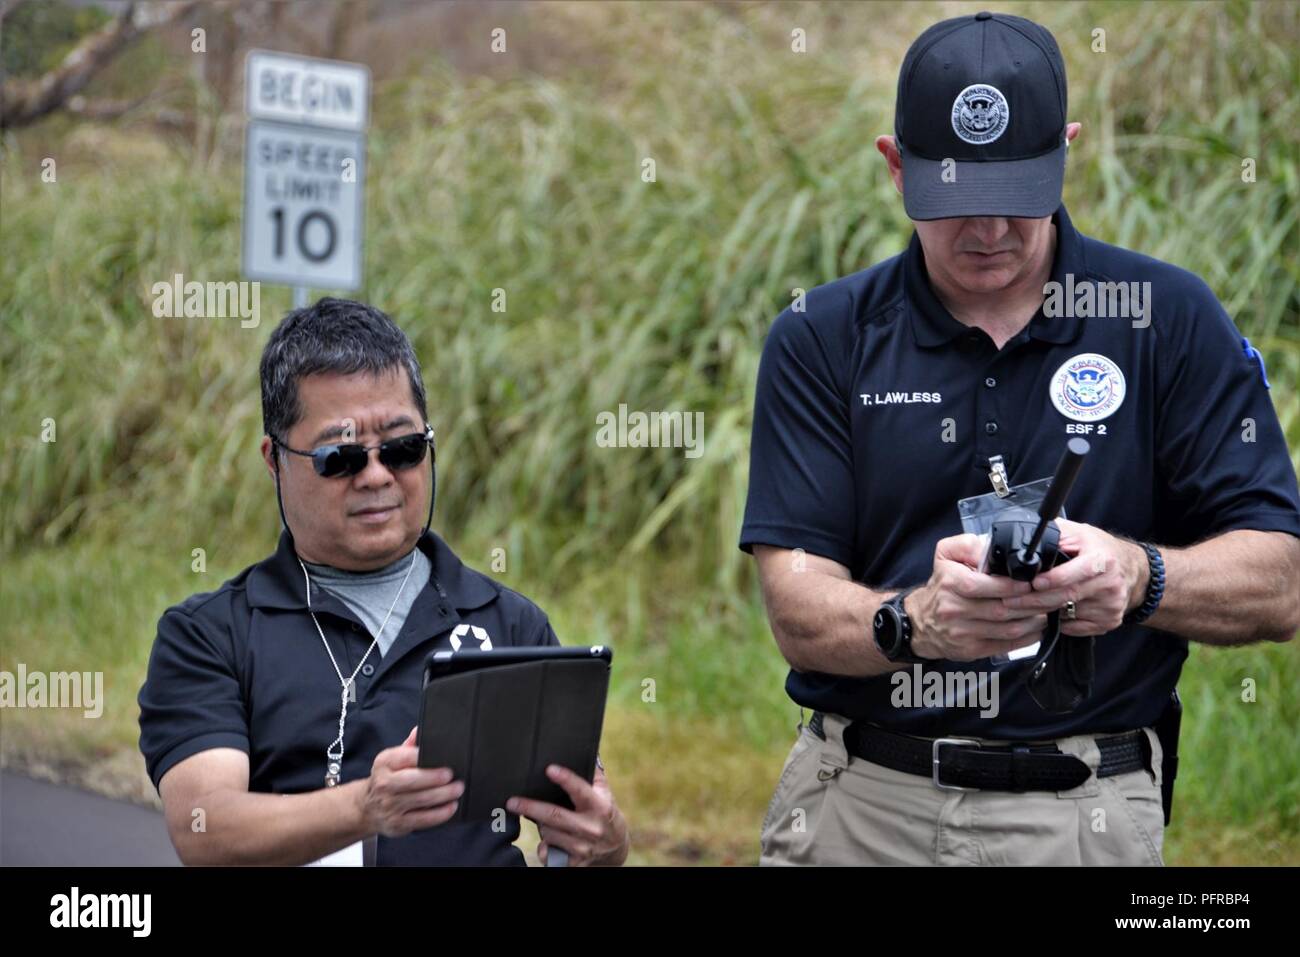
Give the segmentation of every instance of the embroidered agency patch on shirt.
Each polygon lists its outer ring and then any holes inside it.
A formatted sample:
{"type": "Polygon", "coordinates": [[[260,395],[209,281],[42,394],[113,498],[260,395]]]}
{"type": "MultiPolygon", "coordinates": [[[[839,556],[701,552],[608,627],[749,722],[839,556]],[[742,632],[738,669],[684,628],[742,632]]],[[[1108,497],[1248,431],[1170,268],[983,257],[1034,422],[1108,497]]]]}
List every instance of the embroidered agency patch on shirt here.
{"type": "Polygon", "coordinates": [[[1078,422],[1096,422],[1107,418],[1119,408],[1125,398],[1126,386],[1124,375],[1115,362],[1098,353],[1084,353],[1070,358],[1054,373],[1049,386],[1051,400],[1057,409],[1068,418],[1078,422]]]}

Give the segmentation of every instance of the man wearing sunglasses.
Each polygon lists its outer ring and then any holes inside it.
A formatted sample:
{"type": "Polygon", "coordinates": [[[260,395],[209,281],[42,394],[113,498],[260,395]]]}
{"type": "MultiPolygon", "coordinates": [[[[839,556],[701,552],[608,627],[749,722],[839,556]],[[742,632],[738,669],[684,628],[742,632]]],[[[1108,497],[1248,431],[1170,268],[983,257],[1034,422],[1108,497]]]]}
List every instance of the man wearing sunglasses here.
{"type": "Polygon", "coordinates": [[[284,526],[276,553],[209,593],[196,595],[164,612],[140,696],[141,749],[164,804],[171,839],[185,863],[276,864],[520,864],[518,813],[538,822],[543,862],[553,847],[567,852],[571,864],[621,864],[627,857],[629,832],[600,769],[591,784],[564,767],[547,770],[574,802],[574,810],[527,799],[512,800],[492,822],[449,823],[464,787],[447,769],[419,769],[415,741],[424,659],[431,650],[559,644],[545,614],[526,598],[466,566],[429,527],[435,499],[435,446],[419,364],[405,333],[380,310],[349,300],[324,299],[287,315],[266,344],[260,367],[265,436],[260,445],[284,526]]]}

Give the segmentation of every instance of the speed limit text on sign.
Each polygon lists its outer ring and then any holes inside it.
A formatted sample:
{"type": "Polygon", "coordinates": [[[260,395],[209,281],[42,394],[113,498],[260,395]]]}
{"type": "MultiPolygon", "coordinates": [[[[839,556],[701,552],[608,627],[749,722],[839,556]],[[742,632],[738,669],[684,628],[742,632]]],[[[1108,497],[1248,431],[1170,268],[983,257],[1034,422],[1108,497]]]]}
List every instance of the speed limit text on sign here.
{"type": "Polygon", "coordinates": [[[360,287],[364,228],[365,128],[368,118],[369,72],[364,65],[255,50],[249,53],[245,70],[247,123],[245,147],[244,209],[242,253],[243,272],[248,278],[297,286],[352,290],[360,287]]]}
{"type": "Polygon", "coordinates": [[[355,289],[360,286],[364,207],[365,134],[249,120],[245,151],[245,202],[243,232],[243,273],[251,279],[322,288],[355,289]]]}

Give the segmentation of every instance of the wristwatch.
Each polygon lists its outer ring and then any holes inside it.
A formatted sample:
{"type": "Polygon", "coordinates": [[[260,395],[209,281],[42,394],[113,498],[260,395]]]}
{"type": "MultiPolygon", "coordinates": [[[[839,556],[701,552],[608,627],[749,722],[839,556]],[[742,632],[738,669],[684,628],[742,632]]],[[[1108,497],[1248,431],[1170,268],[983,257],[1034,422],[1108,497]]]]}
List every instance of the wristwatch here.
{"type": "Polygon", "coordinates": [[[912,622],[904,608],[904,600],[916,587],[903,590],[885,601],[880,607],[873,619],[873,636],[878,649],[891,662],[924,663],[933,660],[918,656],[912,650],[912,622]]]}

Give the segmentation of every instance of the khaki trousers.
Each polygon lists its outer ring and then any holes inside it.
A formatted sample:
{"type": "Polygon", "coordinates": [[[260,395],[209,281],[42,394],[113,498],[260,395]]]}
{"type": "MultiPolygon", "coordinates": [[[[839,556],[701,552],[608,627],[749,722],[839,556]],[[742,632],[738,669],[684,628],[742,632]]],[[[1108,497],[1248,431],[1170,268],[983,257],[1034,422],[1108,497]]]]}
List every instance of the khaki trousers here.
{"type": "Polygon", "coordinates": [[[1095,777],[1100,755],[1093,736],[1056,738],[1056,747],[1085,761],[1094,774],[1080,786],[1060,792],[955,791],[938,789],[930,779],[886,768],[847,754],[843,743],[844,717],[824,715],[824,742],[803,725],[788,757],[761,828],[761,865],[1162,865],[1163,817],[1160,788],[1161,746],[1152,728],[1144,729],[1151,742],[1154,774],[1143,769],[1100,779],[1095,777]]]}

